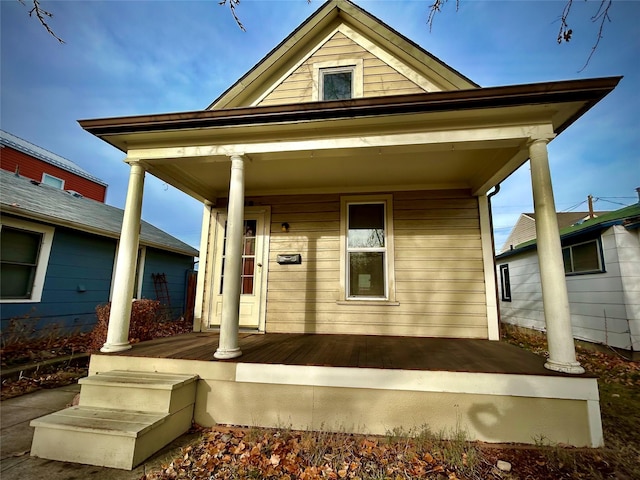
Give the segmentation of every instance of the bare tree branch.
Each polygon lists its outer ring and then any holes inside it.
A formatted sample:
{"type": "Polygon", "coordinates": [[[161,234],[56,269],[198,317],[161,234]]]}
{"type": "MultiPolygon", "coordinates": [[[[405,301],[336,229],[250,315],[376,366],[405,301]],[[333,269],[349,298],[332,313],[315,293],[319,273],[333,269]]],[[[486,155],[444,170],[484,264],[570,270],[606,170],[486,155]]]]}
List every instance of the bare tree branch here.
{"type": "Polygon", "coordinates": [[[562,13],[560,20],[561,24],[560,25],[559,32],[557,38],[557,43],[560,44],[564,41],[565,42],[569,42],[573,33],[571,28],[569,28],[568,19],[571,8],[573,4],[573,0],[567,0],[562,13]]]}
{"type": "Polygon", "coordinates": [[[243,31],[246,31],[245,27],[244,27],[236,13],[236,7],[240,4],[240,0],[219,0],[219,5],[226,5],[227,1],[229,2],[228,4],[232,15],[239,28],[243,31]]]}
{"type": "MultiPolygon", "coordinates": [[[[600,41],[603,37],[605,22],[612,22],[609,13],[613,0],[600,0],[599,7],[595,15],[591,16],[591,21],[595,23],[599,22],[599,28],[596,40],[585,63],[579,72],[582,72],[588,65],[599,45],[600,41]]],[[[569,42],[573,35],[573,30],[569,25],[569,19],[574,0],[566,0],[560,19],[560,26],[557,38],[557,43],[569,42]]],[[[432,2],[429,8],[429,13],[427,22],[431,31],[434,19],[436,14],[441,11],[443,7],[449,0],[431,0],[432,2]]],[[[456,0],[456,10],[459,9],[460,0],[456,0]]]]}
{"type": "MultiPolygon", "coordinates": [[[[40,0],[30,0],[33,6],[29,12],[29,16],[31,17],[35,14],[42,26],[46,29],[48,33],[61,43],[66,43],[62,39],[55,34],[48,24],[47,18],[52,18],[53,14],[48,11],[43,9],[40,4],[40,0]]],[[[27,6],[24,0],[18,0],[22,5],[27,6]]]]}
{"type": "Polygon", "coordinates": [[[611,22],[609,15],[609,10],[612,4],[612,0],[602,0],[599,8],[595,15],[591,17],[592,22],[600,22],[597,38],[585,63],[579,72],[582,72],[588,65],[600,42],[603,37],[603,32],[605,21],[611,22]]]}
{"type": "MultiPolygon", "coordinates": [[[[433,21],[437,12],[440,12],[444,4],[448,2],[448,0],[433,0],[433,3],[429,7],[429,13],[427,21],[428,26],[430,31],[432,31],[433,21]]],[[[460,0],[456,0],[456,11],[460,10],[459,9],[459,4],[460,0]]]]}

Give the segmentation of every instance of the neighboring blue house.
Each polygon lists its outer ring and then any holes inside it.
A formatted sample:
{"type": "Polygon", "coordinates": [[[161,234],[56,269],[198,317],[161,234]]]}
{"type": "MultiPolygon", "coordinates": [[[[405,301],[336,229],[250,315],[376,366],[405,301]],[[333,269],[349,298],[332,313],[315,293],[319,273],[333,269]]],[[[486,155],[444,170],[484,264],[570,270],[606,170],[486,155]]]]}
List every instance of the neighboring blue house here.
{"type": "MultiPolygon", "coordinates": [[[[3,334],[7,334],[12,319],[19,318],[31,319],[37,331],[54,325],[68,331],[89,331],[96,321],[95,307],[109,301],[113,287],[111,283],[124,210],[0,170],[0,213],[1,268],[0,289],[1,326],[3,334]]],[[[197,250],[144,221],[141,228],[136,281],[134,297],[156,299],[156,286],[162,299],[167,292],[173,319],[185,313],[187,301],[186,288],[188,275],[192,273],[197,250]],[[154,285],[153,274],[164,274],[165,281],[154,285]]]]}

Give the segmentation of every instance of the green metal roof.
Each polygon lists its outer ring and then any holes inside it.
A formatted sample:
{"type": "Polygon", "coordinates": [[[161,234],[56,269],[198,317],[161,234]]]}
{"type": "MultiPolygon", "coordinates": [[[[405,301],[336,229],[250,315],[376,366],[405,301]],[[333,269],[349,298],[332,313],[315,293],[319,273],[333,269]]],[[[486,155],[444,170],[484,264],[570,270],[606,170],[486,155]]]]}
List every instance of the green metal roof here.
{"type": "MultiPolygon", "coordinates": [[[[628,228],[640,228],[640,201],[638,203],[619,209],[585,221],[579,224],[566,227],[560,230],[560,238],[565,239],[569,238],[597,230],[602,230],[613,225],[624,225],[628,228]]],[[[510,256],[537,247],[537,240],[533,239],[515,246],[512,250],[506,251],[495,257],[498,259],[510,256]]]]}

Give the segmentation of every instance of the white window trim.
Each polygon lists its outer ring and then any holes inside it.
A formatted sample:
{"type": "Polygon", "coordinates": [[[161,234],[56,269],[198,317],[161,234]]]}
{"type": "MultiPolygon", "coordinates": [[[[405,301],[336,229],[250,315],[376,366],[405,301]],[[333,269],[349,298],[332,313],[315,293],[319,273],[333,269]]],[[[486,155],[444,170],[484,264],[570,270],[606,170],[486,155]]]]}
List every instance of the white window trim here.
{"type": "Polygon", "coordinates": [[[373,304],[380,305],[400,305],[396,300],[395,281],[393,211],[393,198],[391,194],[379,195],[345,196],[341,197],[340,236],[340,298],[337,303],[351,305],[364,304],[369,305],[373,304]],[[347,245],[348,223],[348,204],[360,204],[375,203],[385,203],[385,229],[386,253],[385,257],[386,291],[385,298],[373,297],[365,297],[349,298],[347,277],[348,271],[348,256],[347,245]]]}
{"type": "Polygon", "coordinates": [[[0,303],[37,303],[41,301],[53,240],[55,228],[50,226],[30,222],[19,219],[10,218],[3,216],[0,221],[0,229],[5,226],[42,234],[42,241],[40,247],[34,280],[30,298],[16,299],[0,299],[0,303]]]}
{"type": "MultiPolygon", "coordinates": [[[[53,186],[46,183],[46,178],[51,178],[60,181],[61,183],[60,189],[64,190],[65,182],[65,180],[47,173],[43,173],[41,183],[43,183],[49,186],[53,186]]],[[[53,187],[56,188],[58,187],[53,187]]]]}
{"type": "Polygon", "coordinates": [[[363,74],[363,58],[352,58],[350,59],[343,59],[335,61],[318,62],[313,64],[312,100],[317,101],[321,100],[321,94],[322,90],[321,85],[322,81],[321,76],[321,70],[335,69],[337,71],[342,71],[349,67],[353,68],[352,87],[352,98],[362,98],[364,89],[363,74]]]}

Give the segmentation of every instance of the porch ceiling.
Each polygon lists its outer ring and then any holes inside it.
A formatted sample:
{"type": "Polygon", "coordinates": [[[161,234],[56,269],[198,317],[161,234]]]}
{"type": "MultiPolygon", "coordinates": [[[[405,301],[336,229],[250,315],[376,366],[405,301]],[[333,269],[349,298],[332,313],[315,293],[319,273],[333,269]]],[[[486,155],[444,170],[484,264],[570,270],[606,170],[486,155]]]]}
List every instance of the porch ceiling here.
{"type": "MultiPolygon", "coordinates": [[[[372,191],[399,188],[411,189],[426,188],[473,188],[487,181],[489,177],[514,158],[522,148],[523,141],[485,142],[481,148],[455,144],[352,147],[318,150],[309,149],[292,152],[272,152],[247,154],[248,161],[245,165],[245,195],[255,195],[318,192],[372,191]]],[[[207,157],[144,161],[149,172],[169,183],[180,184],[202,198],[213,200],[227,195],[230,175],[228,157],[211,156],[207,157]]],[[[526,160],[526,154],[517,159],[518,165],[526,160]]]]}
{"type": "Polygon", "coordinates": [[[212,201],[227,195],[230,174],[229,155],[246,155],[245,195],[317,192],[378,191],[396,189],[470,188],[474,194],[484,194],[520,166],[528,158],[527,143],[532,138],[553,138],[615,87],[620,78],[590,80],[489,88],[460,91],[263,107],[258,107],[81,121],[84,128],[127,153],[128,160],[140,160],[150,173],[199,199],[212,201]]]}

